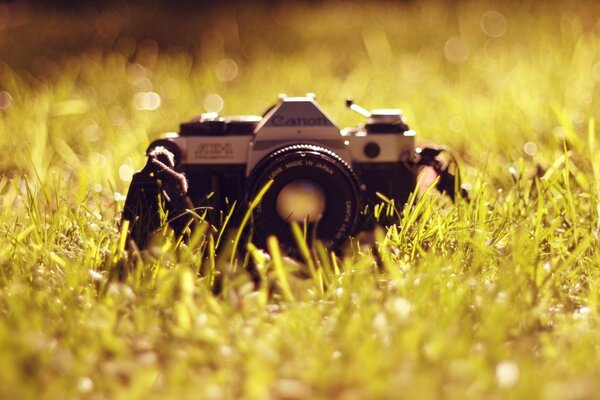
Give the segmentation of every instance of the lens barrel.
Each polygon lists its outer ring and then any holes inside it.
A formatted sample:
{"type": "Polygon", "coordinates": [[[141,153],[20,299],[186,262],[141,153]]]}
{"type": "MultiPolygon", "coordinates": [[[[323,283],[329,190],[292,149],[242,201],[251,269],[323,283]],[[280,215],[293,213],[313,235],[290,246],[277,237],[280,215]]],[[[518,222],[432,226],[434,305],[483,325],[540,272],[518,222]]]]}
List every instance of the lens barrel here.
{"type": "MultiPolygon", "coordinates": [[[[286,218],[282,215],[281,194],[287,195],[286,191],[302,193],[316,193],[313,195],[299,195],[297,201],[309,201],[322,202],[323,193],[325,207],[319,218],[307,214],[306,222],[309,234],[307,238],[309,243],[315,238],[321,241],[329,248],[337,250],[347,237],[355,232],[361,212],[361,194],[359,182],[352,170],[344,160],[332,151],[321,146],[308,144],[299,144],[284,147],[263,158],[253,170],[248,180],[248,201],[252,201],[262,188],[272,180],[272,184],[253,212],[253,240],[260,245],[264,244],[268,236],[275,235],[283,246],[289,250],[297,247],[289,225],[290,220],[298,220],[298,216],[286,218]]],[[[291,207],[291,209],[323,209],[322,204],[315,204],[315,207],[291,207]]]]}

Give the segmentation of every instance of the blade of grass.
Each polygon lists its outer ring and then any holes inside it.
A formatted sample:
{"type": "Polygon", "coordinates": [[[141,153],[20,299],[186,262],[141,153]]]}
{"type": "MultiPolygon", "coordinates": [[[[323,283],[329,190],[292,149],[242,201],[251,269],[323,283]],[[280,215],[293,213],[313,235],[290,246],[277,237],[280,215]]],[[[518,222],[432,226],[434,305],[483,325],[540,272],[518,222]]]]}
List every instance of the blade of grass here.
{"type": "Polygon", "coordinates": [[[290,302],[294,302],[295,299],[290,287],[288,278],[288,274],[284,265],[282,257],[280,250],[279,243],[275,236],[270,236],[267,240],[267,245],[269,252],[271,255],[271,261],[274,267],[275,272],[280,286],[285,299],[290,302]]]}
{"type": "Polygon", "coordinates": [[[250,219],[252,215],[253,210],[255,209],[262,199],[262,198],[269,189],[273,183],[273,180],[270,180],[259,192],[251,202],[238,228],[236,235],[234,239],[233,244],[231,251],[230,261],[230,265],[234,266],[235,257],[244,230],[250,219]]]}

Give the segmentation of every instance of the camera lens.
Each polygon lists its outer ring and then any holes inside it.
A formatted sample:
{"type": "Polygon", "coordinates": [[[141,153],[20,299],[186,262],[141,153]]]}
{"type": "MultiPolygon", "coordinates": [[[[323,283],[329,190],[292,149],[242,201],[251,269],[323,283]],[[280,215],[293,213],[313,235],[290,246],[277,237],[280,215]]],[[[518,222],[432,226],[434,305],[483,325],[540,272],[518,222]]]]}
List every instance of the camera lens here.
{"type": "Polygon", "coordinates": [[[358,180],[347,163],[332,151],[318,145],[301,144],[287,146],[262,159],[253,170],[248,180],[248,200],[252,201],[262,188],[272,180],[272,184],[253,212],[253,240],[260,245],[265,244],[267,236],[276,235],[280,242],[288,251],[293,252],[295,247],[295,241],[289,226],[290,222],[296,222],[300,224],[307,224],[308,240],[319,239],[328,247],[334,249],[338,247],[355,231],[361,208],[361,198],[358,180]]]}
{"type": "Polygon", "coordinates": [[[294,221],[300,223],[306,221],[312,223],[316,222],[324,213],[326,204],[326,197],[324,189],[318,183],[311,179],[300,179],[289,183],[282,188],[277,197],[276,204],[276,209],[280,217],[287,221],[294,221]]]}

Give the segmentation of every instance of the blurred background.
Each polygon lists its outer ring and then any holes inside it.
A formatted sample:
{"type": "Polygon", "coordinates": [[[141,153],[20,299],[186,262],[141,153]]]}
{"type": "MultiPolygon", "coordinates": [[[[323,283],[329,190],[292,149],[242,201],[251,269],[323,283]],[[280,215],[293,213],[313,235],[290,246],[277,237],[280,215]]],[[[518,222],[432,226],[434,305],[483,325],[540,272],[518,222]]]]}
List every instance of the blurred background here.
{"type": "Polygon", "coordinates": [[[0,2],[0,150],[8,156],[0,159],[0,172],[7,177],[30,176],[44,183],[54,175],[71,187],[78,201],[94,194],[109,199],[125,191],[133,172],[143,165],[145,145],[165,131],[177,131],[179,123],[203,112],[215,111],[227,114],[261,114],[282,93],[298,96],[310,91],[341,127],[361,123],[361,117],[343,108],[346,96],[367,108],[401,108],[421,141],[449,145],[464,160],[467,180],[481,179],[501,188],[512,181],[507,168],[520,164],[532,174],[550,167],[567,147],[584,152],[592,123],[598,116],[600,87],[599,4],[592,1],[445,1],[362,2],[358,1],[198,1],[194,2],[128,1],[11,1],[0,2]]]}

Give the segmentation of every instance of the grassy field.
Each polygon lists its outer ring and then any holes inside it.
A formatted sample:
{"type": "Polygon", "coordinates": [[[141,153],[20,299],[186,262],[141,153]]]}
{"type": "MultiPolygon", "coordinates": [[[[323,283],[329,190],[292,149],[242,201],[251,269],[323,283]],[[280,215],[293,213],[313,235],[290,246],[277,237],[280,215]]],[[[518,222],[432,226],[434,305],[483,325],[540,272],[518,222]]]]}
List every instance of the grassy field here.
{"type": "Polygon", "coordinates": [[[591,1],[513,2],[317,3],[258,3],[178,9],[117,3],[110,8],[60,12],[30,8],[17,1],[0,7],[0,399],[77,398],[270,398],[293,399],[326,398],[496,399],[501,398],[587,399],[600,398],[600,262],[598,235],[600,227],[600,159],[597,121],[600,116],[600,6],[591,1]],[[168,239],[141,259],[125,255],[117,226],[132,172],[143,166],[145,146],[164,131],[177,131],[179,122],[205,111],[241,114],[260,114],[282,92],[295,95],[312,92],[340,126],[358,124],[361,118],[343,108],[347,95],[368,108],[401,107],[421,141],[449,145],[461,157],[463,180],[470,188],[472,201],[455,203],[428,191],[402,212],[395,227],[375,232],[381,262],[357,242],[342,256],[318,252],[303,264],[283,259],[274,245],[269,256],[252,251],[265,282],[256,290],[240,259],[229,262],[232,250],[204,235],[188,246],[168,239]],[[223,292],[213,295],[214,275],[223,277],[223,292]],[[315,270],[307,279],[297,271],[315,270]]]}

